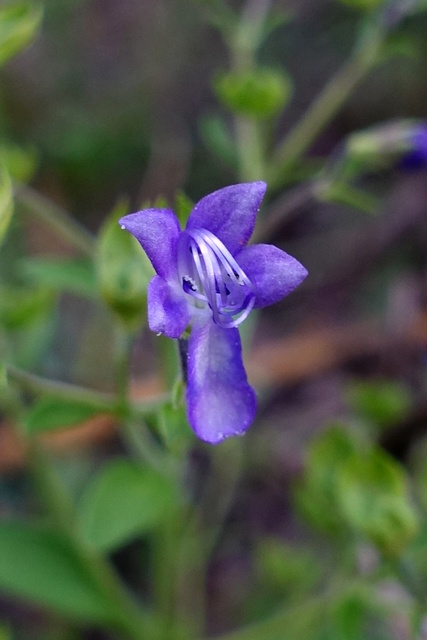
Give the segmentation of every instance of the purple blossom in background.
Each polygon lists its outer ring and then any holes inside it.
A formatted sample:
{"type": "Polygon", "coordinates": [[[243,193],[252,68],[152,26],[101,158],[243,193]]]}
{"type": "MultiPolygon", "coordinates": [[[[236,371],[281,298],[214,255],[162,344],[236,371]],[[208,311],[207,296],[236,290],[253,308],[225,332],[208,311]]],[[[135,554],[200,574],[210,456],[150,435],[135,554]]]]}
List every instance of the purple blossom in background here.
{"type": "Polygon", "coordinates": [[[237,327],[248,315],[253,308],[261,308],[279,301],[301,283],[307,275],[306,269],[295,259],[276,247],[264,244],[246,246],[254,229],[256,216],[266,189],[264,181],[226,187],[205,197],[196,204],[189,217],[185,231],[181,231],[175,214],[170,209],[148,209],[122,217],[118,224],[136,237],[147,254],[156,272],[148,287],[148,322],[151,330],[178,339],[190,324],[192,328],[188,346],[187,377],[187,410],[189,423],[199,438],[209,443],[215,444],[230,436],[243,434],[254,419],[256,408],[255,392],[248,383],[242,360],[241,342],[237,327]]]}
{"type": "Polygon", "coordinates": [[[409,143],[410,143],[410,151],[407,152],[401,161],[401,166],[407,169],[420,168],[427,165],[427,124],[418,124],[411,132],[409,143]]]}

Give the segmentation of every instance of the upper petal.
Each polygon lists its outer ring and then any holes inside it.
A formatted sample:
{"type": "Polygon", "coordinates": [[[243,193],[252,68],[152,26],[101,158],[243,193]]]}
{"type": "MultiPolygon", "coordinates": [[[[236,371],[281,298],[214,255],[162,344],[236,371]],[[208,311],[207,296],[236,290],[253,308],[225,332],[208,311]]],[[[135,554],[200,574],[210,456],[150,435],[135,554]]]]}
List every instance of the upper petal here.
{"type": "Polygon", "coordinates": [[[179,223],[173,211],[166,209],[146,209],[139,212],[124,216],[119,221],[120,226],[134,235],[141,245],[147,254],[154,268],[158,274],[168,281],[176,275],[177,261],[177,242],[180,231],[179,223]]]}
{"type": "Polygon", "coordinates": [[[262,181],[250,183],[246,183],[229,186],[214,192],[203,198],[196,204],[188,219],[187,228],[204,228],[216,235],[224,244],[233,255],[245,246],[253,232],[257,213],[260,207],[267,185],[262,181]]]}
{"type": "Polygon", "coordinates": [[[207,443],[216,444],[228,437],[243,434],[253,421],[256,409],[256,397],[253,389],[248,383],[242,359],[240,336],[237,329],[224,329],[210,321],[202,325],[198,324],[193,327],[190,338],[188,355],[187,406],[189,422],[198,437],[207,443]]]}
{"type": "Polygon", "coordinates": [[[148,305],[148,321],[150,329],[155,332],[164,334],[171,338],[178,338],[185,330],[190,321],[191,314],[183,294],[173,288],[161,276],[155,276],[150,282],[148,286],[147,307],[148,305]]]}
{"type": "Polygon", "coordinates": [[[261,308],[276,303],[287,295],[303,281],[309,272],[294,258],[273,245],[259,244],[246,247],[236,256],[236,260],[251,282],[253,286],[256,297],[255,307],[261,308]]]}

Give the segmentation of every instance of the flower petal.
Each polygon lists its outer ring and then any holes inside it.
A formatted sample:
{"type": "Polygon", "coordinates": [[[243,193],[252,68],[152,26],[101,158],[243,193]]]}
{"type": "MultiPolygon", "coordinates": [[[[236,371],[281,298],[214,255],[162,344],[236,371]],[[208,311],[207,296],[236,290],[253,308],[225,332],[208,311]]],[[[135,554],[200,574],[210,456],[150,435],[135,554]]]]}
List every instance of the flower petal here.
{"type": "Polygon", "coordinates": [[[175,291],[161,276],[155,276],[150,282],[148,286],[148,321],[150,329],[155,332],[164,334],[171,338],[177,338],[183,333],[190,321],[190,311],[183,295],[175,291]]]}
{"type": "Polygon", "coordinates": [[[154,268],[158,274],[167,280],[173,279],[176,274],[177,262],[177,242],[180,231],[178,220],[172,210],[166,209],[147,209],[142,211],[124,216],[119,221],[120,226],[134,235],[148,256],[154,268]]]}
{"type": "Polygon", "coordinates": [[[262,181],[258,182],[239,184],[227,187],[214,192],[203,198],[196,205],[188,218],[187,228],[200,229],[207,229],[218,237],[233,255],[246,245],[254,229],[256,216],[261,204],[267,185],[262,181]]]}
{"type": "Polygon", "coordinates": [[[236,256],[236,260],[253,285],[256,298],[255,307],[260,308],[276,303],[291,292],[304,280],[308,273],[306,269],[294,258],[283,251],[272,245],[260,244],[250,246],[244,249],[236,256]]]}
{"type": "Polygon", "coordinates": [[[208,443],[216,444],[228,437],[243,434],[253,421],[256,409],[256,397],[253,389],[248,383],[242,360],[240,336],[237,329],[223,329],[211,321],[193,326],[190,338],[188,356],[187,405],[189,422],[198,437],[208,443]]]}

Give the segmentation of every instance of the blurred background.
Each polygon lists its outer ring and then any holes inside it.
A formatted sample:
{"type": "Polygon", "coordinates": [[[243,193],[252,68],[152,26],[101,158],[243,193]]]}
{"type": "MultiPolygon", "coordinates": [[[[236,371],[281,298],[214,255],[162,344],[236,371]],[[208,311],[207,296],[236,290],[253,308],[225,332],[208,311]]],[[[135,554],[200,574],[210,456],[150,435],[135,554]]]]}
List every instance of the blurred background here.
{"type": "MultiPolygon", "coordinates": [[[[175,208],[184,220],[193,202],[225,185],[262,178],[270,185],[256,228],[256,240],[273,243],[297,258],[310,271],[306,282],[288,298],[246,321],[241,330],[249,379],[258,391],[259,407],[256,421],[245,437],[213,448],[195,441],[186,424],[181,404],[166,414],[147,415],[147,432],[179,468],[181,512],[164,528],[164,513],[147,518],[146,511],[111,542],[91,540],[139,601],[148,607],[167,598],[159,617],[183,620],[184,629],[141,631],[141,639],[217,637],[223,640],[398,640],[427,638],[427,257],[427,8],[423,2],[352,0],[281,0],[250,2],[202,0],[46,0],[27,45],[0,69],[0,153],[14,187],[15,211],[0,251],[0,392],[0,514],[4,522],[50,523],[43,478],[36,464],[40,446],[73,503],[108,528],[123,498],[98,480],[105,467],[134,454],[129,438],[122,439],[114,411],[38,407],[36,400],[55,391],[44,380],[61,382],[107,394],[117,389],[117,323],[132,337],[129,355],[131,398],[150,402],[168,389],[178,370],[171,341],[151,335],[145,321],[145,297],[120,290],[111,255],[121,249],[110,238],[111,219],[154,203],[175,208]],[[195,570],[189,559],[200,541],[209,541],[195,570]],[[197,510],[197,527],[186,529],[189,508],[197,510]],[[155,559],[173,557],[173,576],[155,559]]],[[[62,585],[61,570],[54,567],[46,580],[54,586],[38,595],[38,577],[57,540],[19,564],[20,551],[0,529],[0,566],[0,602],[0,640],[138,638],[100,614],[75,614],[86,594],[77,577],[68,604],[51,594],[62,585]]],[[[128,267],[143,278],[124,286],[145,288],[152,272],[138,257],[128,267]]],[[[130,488],[129,513],[141,494],[130,488]]],[[[81,576],[77,559],[66,563],[81,576]]]]}

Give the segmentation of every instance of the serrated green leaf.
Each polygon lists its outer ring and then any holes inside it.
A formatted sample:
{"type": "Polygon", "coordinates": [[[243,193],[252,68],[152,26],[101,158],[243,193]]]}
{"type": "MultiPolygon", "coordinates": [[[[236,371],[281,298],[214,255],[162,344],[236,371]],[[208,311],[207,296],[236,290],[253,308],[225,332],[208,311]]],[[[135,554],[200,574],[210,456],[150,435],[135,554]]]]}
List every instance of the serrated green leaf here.
{"type": "Polygon", "coordinates": [[[88,488],[83,496],[80,517],[80,533],[87,543],[104,552],[111,551],[140,535],[152,530],[167,514],[176,498],[176,492],[170,481],[151,470],[122,459],[106,465],[88,488]]]}
{"type": "Polygon", "coordinates": [[[45,397],[38,401],[26,416],[25,425],[27,431],[31,433],[37,433],[55,430],[72,426],[80,423],[99,413],[100,409],[88,404],[56,398],[45,397]]]}
{"type": "Polygon", "coordinates": [[[3,7],[0,11],[0,66],[31,43],[41,23],[43,11],[42,6],[31,2],[27,2],[3,7]]]}
{"type": "Polygon", "coordinates": [[[96,260],[96,268],[99,287],[104,300],[123,324],[130,330],[135,330],[139,328],[145,313],[147,289],[148,283],[155,273],[145,253],[136,239],[129,233],[119,227],[118,220],[128,212],[126,204],[121,203],[113,211],[107,219],[100,231],[97,243],[96,260]]]}
{"type": "Polygon", "coordinates": [[[3,163],[0,161],[0,244],[2,243],[5,237],[11,221],[13,212],[13,193],[11,179],[3,163]]]}
{"type": "Polygon", "coordinates": [[[94,623],[113,623],[118,614],[115,603],[106,597],[102,589],[94,580],[87,567],[87,563],[68,539],[58,533],[47,528],[31,526],[15,522],[2,522],[0,526],[0,590],[4,593],[32,602],[74,619],[94,623]]]}
{"type": "Polygon", "coordinates": [[[66,260],[58,258],[27,258],[21,262],[21,268],[24,275],[35,283],[42,287],[51,289],[57,292],[69,292],[92,299],[97,297],[97,284],[95,271],[93,263],[88,260],[66,260]]]}
{"type": "Polygon", "coordinates": [[[286,106],[292,94],[292,82],[289,76],[282,70],[259,67],[250,71],[231,71],[218,73],[213,82],[213,87],[218,98],[224,106],[234,113],[257,119],[267,119],[275,116],[286,106]]]}

